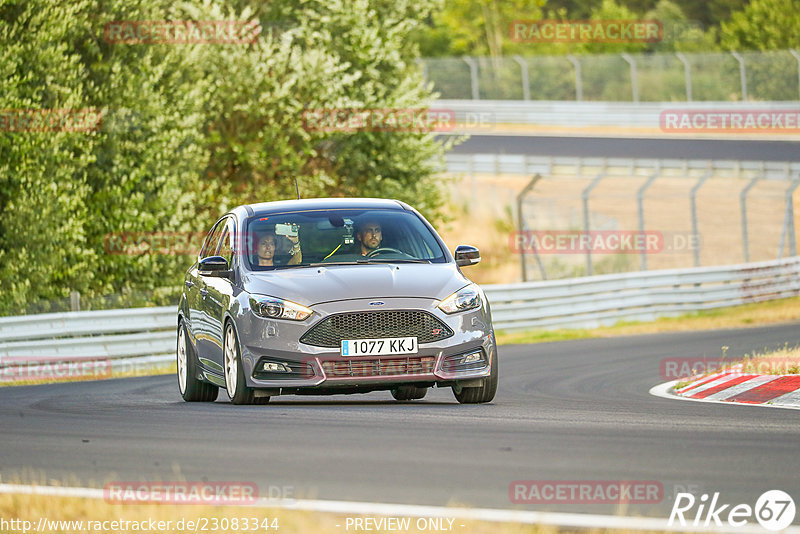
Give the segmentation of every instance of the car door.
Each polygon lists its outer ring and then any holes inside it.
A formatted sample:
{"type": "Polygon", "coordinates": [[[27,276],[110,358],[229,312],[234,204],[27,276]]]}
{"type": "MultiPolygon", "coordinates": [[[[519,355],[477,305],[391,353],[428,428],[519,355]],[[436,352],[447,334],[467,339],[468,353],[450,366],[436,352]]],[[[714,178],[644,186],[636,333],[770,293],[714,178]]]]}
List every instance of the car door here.
{"type": "MultiPolygon", "coordinates": [[[[232,297],[233,299],[234,284],[229,278],[219,277],[210,277],[200,276],[204,279],[206,291],[204,302],[205,317],[208,322],[208,332],[207,357],[215,368],[224,369],[223,352],[223,328],[225,311],[229,308],[232,297]]],[[[234,268],[235,219],[231,215],[223,221],[224,226],[215,255],[224,257],[228,262],[229,268],[234,268]]]]}
{"type": "Polygon", "coordinates": [[[222,233],[225,227],[225,219],[221,219],[213,226],[205,240],[196,264],[193,267],[186,281],[187,285],[192,285],[189,289],[189,311],[193,337],[195,341],[195,347],[198,358],[204,366],[222,373],[222,368],[210,358],[214,353],[210,339],[213,328],[208,316],[207,305],[207,297],[208,293],[207,282],[209,278],[199,274],[198,264],[204,258],[216,255],[222,233]]]}

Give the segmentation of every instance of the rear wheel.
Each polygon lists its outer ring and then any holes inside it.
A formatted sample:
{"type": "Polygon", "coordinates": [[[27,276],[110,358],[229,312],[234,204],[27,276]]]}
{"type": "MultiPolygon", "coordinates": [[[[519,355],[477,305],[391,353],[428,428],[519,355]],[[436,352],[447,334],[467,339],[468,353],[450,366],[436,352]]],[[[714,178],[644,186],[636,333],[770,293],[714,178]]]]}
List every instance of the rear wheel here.
{"type": "Polygon", "coordinates": [[[498,362],[497,353],[495,350],[493,360],[491,363],[491,369],[489,377],[485,378],[481,386],[468,388],[453,388],[454,395],[458,402],[463,404],[486,403],[492,401],[496,393],[498,385],[498,362]]]}
{"type": "Polygon", "coordinates": [[[429,388],[421,387],[411,386],[405,385],[407,386],[400,386],[390,391],[394,399],[398,401],[405,401],[423,399],[426,395],[429,388]]]}
{"type": "Polygon", "coordinates": [[[241,354],[239,348],[238,340],[232,323],[228,322],[226,325],[223,350],[224,354],[224,367],[226,387],[227,392],[232,404],[240,405],[245,404],[265,404],[269,402],[270,397],[255,397],[255,393],[253,389],[246,386],[245,375],[241,359],[241,354]]]}
{"type": "Polygon", "coordinates": [[[212,402],[217,399],[219,388],[216,386],[202,381],[197,378],[197,362],[194,354],[189,347],[185,325],[181,319],[178,326],[177,351],[177,373],[179,390],[184,400],[190,402],[212,402]]]}

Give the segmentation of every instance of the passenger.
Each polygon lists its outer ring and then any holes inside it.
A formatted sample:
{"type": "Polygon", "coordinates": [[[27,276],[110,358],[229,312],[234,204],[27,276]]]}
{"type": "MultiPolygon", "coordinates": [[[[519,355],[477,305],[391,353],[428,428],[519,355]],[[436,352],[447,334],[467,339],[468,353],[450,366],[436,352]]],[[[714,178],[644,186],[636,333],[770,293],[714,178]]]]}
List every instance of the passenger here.
{"type": "Polygon", "coordinates": [[[257,245],[257,266],[264,266],[287,265],[299,265],[302,261],[302,253],[299,242],[299,236],[282,236],[289,240],[293,245],[289,252],[290,258],[286,263],[276,262],[276,249],[278,241],[278,237],[271,231],[260,236],[257,245]]]}

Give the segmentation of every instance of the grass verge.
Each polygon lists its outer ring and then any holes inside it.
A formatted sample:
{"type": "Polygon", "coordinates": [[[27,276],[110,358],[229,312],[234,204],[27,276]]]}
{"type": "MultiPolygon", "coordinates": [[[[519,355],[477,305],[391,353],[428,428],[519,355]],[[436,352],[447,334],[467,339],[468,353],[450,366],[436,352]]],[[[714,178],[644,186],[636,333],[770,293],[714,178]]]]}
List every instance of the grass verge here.
{"type": "MultiPolygon", "coordinates": [[[[151,503],[120,505],[96,499],[17,494],[0,494],[0,515],[7,523],[0,526],[0,533],[23,532],[23,526],[27,526],[27,532],[35,531],[42,520],[43,532],[77,534],[113,532],[132,532],[170,534],[183,534],[187,532],[205,532],[253,532],[281,534],[340,534],[348,532],[369,530],[373,532],[398,532],[384,528],[357,529],[352,522],[357,518],[380,520],[380,515],[367,516],[242,506],[221,506],[162,504],[151,503]],[[352,521],[348,529],[348,518],[352,521]]],[[[468,534],[558,534],[577,531],[573,528],[470,520],[453,518],[452,527],[443,530],[468,534]]],[[[408,526],[401,531],[411,533],[429,533],[440,529],[432,528],[435,523],[423,524],[426,519],[435,521],[440,518],[425,518],[409,517],[408,526]]],[[[590,534],[636,532],[632,530],[607,529],[581,530],[590,534]]],[[[449,525],[446,518],[442,525],[449,525]]],[[[402,519],[407,516],[393,518],[402,519]]]]}

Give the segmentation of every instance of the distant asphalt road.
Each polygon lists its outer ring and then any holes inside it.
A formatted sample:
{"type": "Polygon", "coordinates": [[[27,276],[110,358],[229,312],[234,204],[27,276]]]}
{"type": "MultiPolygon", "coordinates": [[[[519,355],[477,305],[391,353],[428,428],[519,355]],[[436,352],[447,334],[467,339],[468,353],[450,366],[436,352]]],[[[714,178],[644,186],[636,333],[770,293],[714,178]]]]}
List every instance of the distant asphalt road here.
{"type": "Polygon", "coordinates": [[[796,469],[800,439],[800,411],[749,406],[697,403],[653,397],[647,391],[660,382],[659,365],[663,358],[719,356],[726,345],[728,357],[739,357],[749,351],[798,343],[799,324],[735,330],[664,334],[500,347],[500,388],[493,404],[457,405],[449,389],[433,390],[423,401],[396,403],[388,393],[333,397],[281,397],[266,406],[232,406],[223,391],[214,404],[183,403],[173,375],[92,382],[0,388],[0,475],[4,482],[56,479],[72,485],[103,485],[106,481],[173,480],[250,481],[258,483],[263,494],[271,486],[292,486],[296,497],[326,499],[442,505],[457,503],[483,507],[615,514],[616,505],[511,505],[508,485],[514,480],[653,480],[663,484],[665,497],[659,504],[630,506],[621,512],[667,518],[675,490],[719,491],[724,502],[753,504],[766,489],[781,489],[800,500],[800,480],[796,469]]]}
{"type": "Polygon", "coordinates": [[[552,136],[496,135],[472,135],[469,139],[452,149],[452,153],[461,154],[481,153],[498,154],[518,154],[544,156],[685,159],[749,160],[760,161],[800,161],[800,142],[781,141],[727,140],[703,139],[670,139],[552,136]]]}

